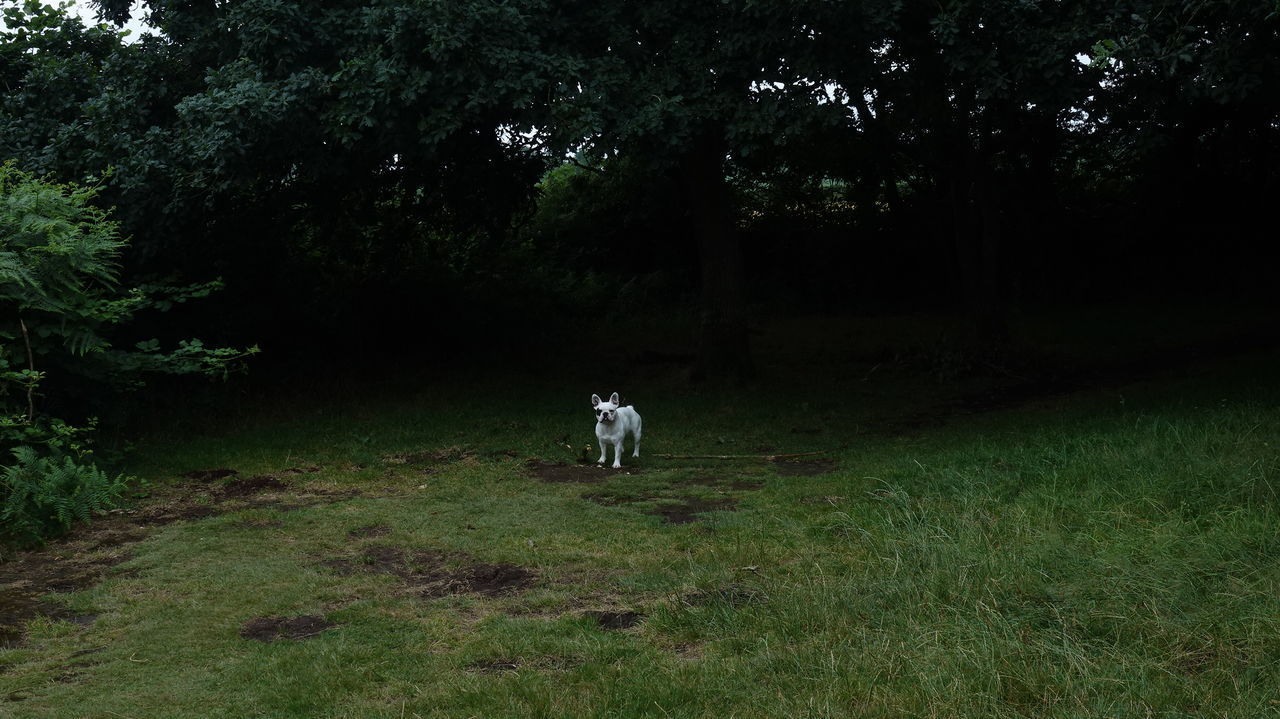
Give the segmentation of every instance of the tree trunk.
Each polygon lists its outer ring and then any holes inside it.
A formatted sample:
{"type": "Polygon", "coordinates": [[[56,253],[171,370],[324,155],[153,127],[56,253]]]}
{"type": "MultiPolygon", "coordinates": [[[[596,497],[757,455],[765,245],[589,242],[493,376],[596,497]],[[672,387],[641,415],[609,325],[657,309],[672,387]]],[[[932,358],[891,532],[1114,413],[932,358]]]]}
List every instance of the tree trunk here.
{"type": "Polygon", "coordinates": [[[721,138],[708,136],[699,139],[684,159],[681,170],[685,192],[689,202],[693,234],[697,243],[701,268],[702,296],[700,332],[694,378],[745,381],[755,374],[750,348],[745,283],[745,270],[740,239],[734,219],[731,198],[724,174],[725,145],[721,138]]]}

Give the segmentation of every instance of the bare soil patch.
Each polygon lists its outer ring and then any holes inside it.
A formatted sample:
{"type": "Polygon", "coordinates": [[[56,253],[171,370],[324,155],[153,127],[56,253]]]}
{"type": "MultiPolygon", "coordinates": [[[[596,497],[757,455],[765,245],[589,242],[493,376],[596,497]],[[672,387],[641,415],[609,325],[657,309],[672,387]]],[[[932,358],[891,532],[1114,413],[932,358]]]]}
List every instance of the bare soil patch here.
{"type": "Polygon", "coordinates": [[[667,524],[686,524],[705,519],[703,514],[714,511],[733,511],[738,503],[738,497],[726,495],[709,498],[683,494],[652,496],[637,496],[614,492],[604,491],[584,493],[582,498],[604,506],[616,506],[645,502],[656,502],[655,506],[640,511],[646,514],[663,517],[667,524]]]}
{"type": "Polygon", "coordinates": [[[282,491],[288,489],[289,485],[272,475],[261,475],[236,480],[229,482],[222,487],[222,495],[226,497],[241,497],[271,491],[282,491]]]}
{"type": "Polygon", "coordinates": [[[655,507],[648,509],[643,513],[663,517],[667,524],[686,524],[705,519],[702,515],[708,512],[717,511],[733,511],[737,504],[737,499],[730,497],[704,498],[695,497],[685,497],[678,500],[664,500],[655,507]]]}
{"type": "Polygon", "coordinates": [[[238,475],[238,471],[233,469],[225,468],[215,468],[217,469],[195,470],[178,475],[182,478],[198,482],[209,482],[219,480],[238,475]]]}
{"type": "Polygon", "coordinates": [[[311,638],[336,625],[326,621],[320,615],[303,615],[294,617],[264,617],[252,619],[243,625],[240,632],[242,638],[266,642],[274,641],[278,639],[299,640],[311,638]]]}
{"type": "Polygon", "coordinates": [[[537,461],[526,464],[526,475],[547,483],[561,483],[594,484],[601,483],[614,476],[622,474],[639,474],[638,470],[625,467],[618,469],[592,464],[581,464],[573,465],[561,463],[549,463],[537,461]]]}
{"type": "Polygon", "coordinates": [[[161,526],[180,521],[198,519],[219,515],[229,510],[223,507],[206,504],[180,504],[173,506],[163,506],[153,507],[141,512],[131,512],[138,524],[145,526],[161,526]]]}
{"type": "Polygon", "coordinates": [[[820,460],[800,461],[777,460],[773,462],[775,469],[779,475],[787,477],[808,476],[815,476],[828,473],[835,468],[835,461],[830,459],[818,459],[820,460]]]}
{"type": "Polygon", "coordinates": [[[92,614],[78,614],[55,602],[46,600],[45,596],[51,593],[62,594],[78,591],[94,584],[113,567],[129,558],[128,552],[89,555],[77,554],[63,555],[47,551],[27,553],[0,565],[0,648],[20,646],[25,632],[25,622],[38,616],[86,625],[91,623],[97,616],[92,614]]]}
{"type": "MultiPolygon", "coordinates": [[[[116,565],[130,558],[129,546],[152,535],[151,528],[253,508],[268,508],[280,511],[343,501],[359,495],[358,490],[321,490],[288,495],[296,504],[285,504],[279,499],[264,499],[254,496],[262,492],[292,489],[289,484],[269,475],[229,481],[224,489],[208,484],[239,475],[235,469],[220,468],[190,472],[182,475],[186,482],[155,487],[151,498],[137,507],[113,510],[40,549],[18,553],[0,563],[0,647],[21,645],[27,621],[39,616],[82,623],[92,622],[92,615],[76,614],[55,602],[44,599],[47,595],[79,591],[101,580],[116,565]]],[[[259,519],[242,521],[241,526],[257,528],[281,526],[278,520],[259,519]]],[[[116,569],[115,576],[126,575],[116,569]]]]}
{"type": "Polygon", "coordinates": [[[487,596],[497,596],[521,591],[529,587],[535,579],[534,572],[526,568],[510,564],[501,563],[497,564],[478,564],[465,568],[453,578],[468,592],[477,593],[487,596]]]}
{"type": "Polygon", "coordinates": [[[362,548],[355,557],[326,560],[321,564],[343,575],[361,574],[384,574],[399,577],[410,591],[426,598],[434,598],[464,594],[477,594],[492,597],[520,592],[530,587],[536,580],[536,574],[533,570],[513,564],[476,562],[470,555],[429,549],[408,551],[400,547],[385,545],[373,545],[362,548]]]}

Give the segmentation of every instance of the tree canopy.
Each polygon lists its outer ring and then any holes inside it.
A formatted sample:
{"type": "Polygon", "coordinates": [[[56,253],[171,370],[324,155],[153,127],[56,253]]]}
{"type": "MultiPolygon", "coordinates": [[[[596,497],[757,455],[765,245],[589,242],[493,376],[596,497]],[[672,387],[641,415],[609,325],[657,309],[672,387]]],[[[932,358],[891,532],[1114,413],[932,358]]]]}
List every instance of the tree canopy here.
{"type": "MultiPolygon", "coordinates": [[[[503,276],[505,288],[561,273],[663,271],[699,278],[700,370],[707,375],[749,376],[751,303],[779,286],[820,303],[913,297],[970,308],[979,335],[1000,343],[1010,301],[1084,288],[1083,275],[1116,288],[1137,259],[1159,249],[1180,272],[1204,271],[1201,263],[1180,260],[1196,240],[1187,229],[1220,219],[1243,231],[1276,188],[1278,105],[1277,11],[1264,3],[1114,0],[1062,3],[963,0],[931,5],[886,0],[692,3],[376,1],[148,0],[139,7],[159,33],[128,44],[108,25],[87,28],[39,2],[6,2],[0,153],[31,171],[67,179],[100,178],[133,243],[126,270],[143,275],[226,276],[230,305],[268,304],[301,323],[341,324],[344,313],[379,314],[390,304],[440,319],[439,306],[503,276]],[[636,225],[600,227],[571,249],[545,207],[577,208],[578,191],[612,195],[636,225]],[[545,174],[568,162],[582,181],[538,185],[545,174]],[[663,198],[639,213],[626,198],[663,198]],[[652,248],[643,262],[630,245],[652,248]]],[[[119,24],[135,10],[128,0],[101,0],[102,19],[119,24]]]]}

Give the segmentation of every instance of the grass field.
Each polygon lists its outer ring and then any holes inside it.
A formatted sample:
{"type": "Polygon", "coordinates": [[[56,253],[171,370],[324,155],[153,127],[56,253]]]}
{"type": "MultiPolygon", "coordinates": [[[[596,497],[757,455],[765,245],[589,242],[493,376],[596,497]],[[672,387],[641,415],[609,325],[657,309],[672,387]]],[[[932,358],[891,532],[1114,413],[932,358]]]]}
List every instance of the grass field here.
{"type": "Polygon", "coordinates": [[[751,389],[693,389],[661,368],[628,374],[625,387],[580,366],[347,382],[205,418],[202,432],[157,429],[138,448],[131,471],[150,482],[134,507],[0,565],[1,611],[25,618],[0,648],[0,717],[43,719],[90,717],[1280,717],[1280,355],[1266,350],[1108,374],[1053,385],[951,375],[946,357],[916,364],[875,353],[828,351],[762,338],[766,377],[751,389]],[[645,417],[643,455],[616,474],[574,464],[593,436],[588,396],[617,390],[645,417]],[[789,460],[689,458],[813,453],[789,460]]]}

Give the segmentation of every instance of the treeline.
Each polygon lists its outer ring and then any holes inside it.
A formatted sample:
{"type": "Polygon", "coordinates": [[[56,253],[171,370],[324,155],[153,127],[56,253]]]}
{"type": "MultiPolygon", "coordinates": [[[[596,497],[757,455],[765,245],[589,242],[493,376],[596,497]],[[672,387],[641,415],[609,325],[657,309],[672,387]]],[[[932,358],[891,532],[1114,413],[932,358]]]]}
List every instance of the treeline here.
{"type": "Polygon", "coordinates": [[[95,184],[132,241],[122,267],[128,282],[202,282],[221,277],[227,288],[210,300],[131,329],[138,336],[185,337],[190,328],[234,346],[262,342],[269,354],[354,340],[371,353],[423,339],[458,344],[487,316],[584,314],[622,290],[640,302],[684,302],[702,321],[699,368],[704,374],[749,375],[748,324],[760,304],[792,311],[966,307],[982,337],[999,343],[1012,304],[1208,288],[1255,290],[1268,283],[1258,253],[1280,168],[1280,23],[1274,3],[1152,0],[864,2],[544,2],[201,0],[101,0],[102,26],[88,28],[47,5],[9,2],[0,61],[0,152],[28,173],[95,184]],[[159,33],[127,41],[111,26],[140,11],[159,33]]]}

